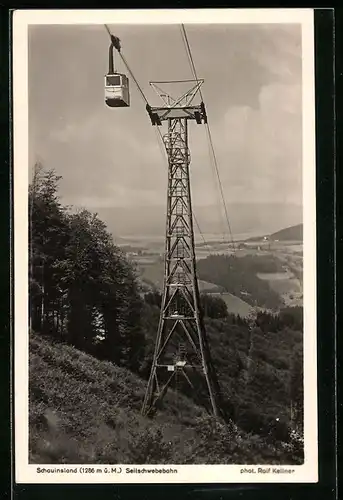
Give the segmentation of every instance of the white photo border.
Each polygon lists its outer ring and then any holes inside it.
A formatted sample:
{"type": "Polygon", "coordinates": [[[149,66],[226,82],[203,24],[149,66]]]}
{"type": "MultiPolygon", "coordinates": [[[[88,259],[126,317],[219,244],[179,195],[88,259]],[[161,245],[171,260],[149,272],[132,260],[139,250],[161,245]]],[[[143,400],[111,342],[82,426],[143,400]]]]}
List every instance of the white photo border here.
{"type": "MultiPolygon", "coordinates": [[[[18,10],[13,13],[13,165],[14,212],[14,321],[15,350],[14,354],[15,464],[15,479],[17,483],[127,483],[312,483],[318,482],[317,378],[316,271],[316,180],[315,157],[315,102],[314,79],[314,9],[180,9],[166,10],[162,9],[148,10],[48,10],[18,10]],[[42,466],[29,464],[28,433],[28,232],[28,186],[29,182],[28,115],[28,85],[22,82],[28,82],[28,25],[80,25],[109,24],[263,24],[300,24],[302,28],[302,58],[303,174],[303,248],[304,262],[303,266],[304,328],[304,426],[305,460],[303,465],[288,467],[271,467],[271,472],[266,474],[240,474],[244,465],[172,465],[168,466],[140,465],[94,466],[94,473],[86,474],[81,472],[83,465],[44,465],[47,469],[73,469],[77,472],[43,473],[38,471],[42,466]],[[126,469],[175,469],[178,473],[126,473],[126,469]],[[272,471],[284,468],[294,469],[294,473],[286,474],[272,471]],[[104,472],[107,466],[109,473],[104,472]]],[[[248,466],[256,471],[259,466],[248,466]]]]}

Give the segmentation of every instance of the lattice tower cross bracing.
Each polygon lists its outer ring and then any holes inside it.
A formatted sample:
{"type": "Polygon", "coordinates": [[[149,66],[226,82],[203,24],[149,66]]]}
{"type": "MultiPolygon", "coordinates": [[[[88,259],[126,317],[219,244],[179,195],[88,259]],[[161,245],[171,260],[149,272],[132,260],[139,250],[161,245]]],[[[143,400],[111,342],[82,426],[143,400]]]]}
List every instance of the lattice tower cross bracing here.
{"type": "MultiPolygon", "coordinates": [[[[169,388],[180,390],[187,384],[194,397],[198,396],[200,404],[204,405],[214,417],[218,416],[215,376],[212,364],[200,307],[200,297],[197,278],[192,209],[189,166],[190,162],[190,153],[188,145],[188,123],[191,119],[199,124],[207,122],[205,107],[202,101],[199,105],[191,104],[203,81],[192,82],[191,87],[176,100],[167,92],[160,89],[161,83],[150,82],[163,101],[163,107],[146,107],[153,125],[161,126],[163,121],[167,122],[168,130],[163,139],[168,157],[168,177],[165,252],[164,283],[159,323],[152,366],[142,410],[143,415],[152,414],[158,407],[169,388]]],[[[161,82],[163,83],[180,83],[182,82],[161,82]]]]}

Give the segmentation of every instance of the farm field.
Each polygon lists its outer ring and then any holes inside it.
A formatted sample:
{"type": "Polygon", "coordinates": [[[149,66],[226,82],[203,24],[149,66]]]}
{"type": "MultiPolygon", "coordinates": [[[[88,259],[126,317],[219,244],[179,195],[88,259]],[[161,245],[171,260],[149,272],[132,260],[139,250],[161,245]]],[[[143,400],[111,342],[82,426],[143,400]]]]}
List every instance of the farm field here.
{"type": "MultiPolygon", "coordinates": [[[[236,244],[235,257],[244,258],[248,256],[265,257],[271,256],[281,262],[283,271],[274,273],[262,272],[256,274],[257,278],[267,283],[272,291],[278,294],[285,306],[298,306],[303,304],[302,287],[302,245],[294,241],[271,242],[256,241],[252,242],[241,242],[243,246],[236,244]]],[[[163,287],[164,268],[163,255],[163,249],[150,248],[148,253],[139,255],[135,254],[128,255],[129,260],[134,264],[140,276],[144,287],[148,289],[155,288],[161,291],[163,287]]],[[[229,312],[238,314],[245,317],[251,313],[253,307],[244,301],[244,297],[236,296],[225,292],[225,290],[211,281],[207,276],[204,280],[198,280],[200,292],[219,294],[225,300],[229,312]]],[[[211,254],[228,255],[232,252],[230,248],[217,241],[209,241],[207,246],[200,245],[196,249],[197,260],[203,260],[211,254]]],[[[144,250],[149,249],[147,245],[144,250]]]]}
{"type": "MultiPolygon", "coordinates": [[[[164,263],[160,261],[155,260],[150,263],[140,261],[136,264],[141,275],[142,280],[147,282],[152,283],[160,290],[161,290],[163,286],[164,268],[164,263]]],[[[201,292],[208,291],[219,291],[220,287],[212,283],[200,280],[198,280],[199,286],[201,292]]]]}
{"type": "Polygon", "coordinates": [[[254,310],[254,308],[244,301],[238,297],[226,292],[222,293],[218,292],[214,292],[210,294],[215,297],[219,297],[225,301],[227,307],[228,313],[234,314],[238,315],[242,317],[246,317],[250,315],[254,310]]]}
{"type": "Polygon", "coordinates": [[[143,281],[147,281],[149,283],[153,283],[157,289],[161,290],[163,286],[163,282],[164,266],[163,262],[157,261],[151,263],[137,262],[137,267],[143,281]]]}

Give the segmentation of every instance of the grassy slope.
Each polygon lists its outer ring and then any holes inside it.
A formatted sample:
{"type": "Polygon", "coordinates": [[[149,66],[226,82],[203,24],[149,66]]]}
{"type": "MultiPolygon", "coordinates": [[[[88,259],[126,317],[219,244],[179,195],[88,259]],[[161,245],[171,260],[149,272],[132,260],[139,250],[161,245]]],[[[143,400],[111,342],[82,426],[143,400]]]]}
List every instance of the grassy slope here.
{"type": "Polygon", "coordinates": [[[253,312],[253,307],[238,297],[228,292],[220,293],[215,292],[210,294],[216,297],[220,297],[226,303],[227,307],[228,313],[241,315],[239,316],[243,317],[247,317],[253,312]]]}
{"type": "Polygon", "coordinates": [[[240,431],[234,426],[213,425],[200,408],[183,396],[178,396],[182,406],[182,414],[177,409],[175,397],[170,392],[165,399],[165,409],[152,421],[142,417],[140,413],[146,382],[125,369],[113,365],[107,362],[101,362],[69,346],[52,342],[33,333],[30,338],[30,463],[228,463],[267,463],[276,464],[293,462],[287,445],[273,445],[260,437],[250,436],[240,431]]]}
{"type": "MultiPolygon", "coordinates": [[[[300,224],[293,226],[282,229],[269,235],[269,240],[290,241],[299,241],[299,242],[303,240],[303,224],[300,224]]],[[[261,241],[265,235],[259,235],[261,236],[256,236],[249,238],[244,241],[248,242],[261,241]]]]}

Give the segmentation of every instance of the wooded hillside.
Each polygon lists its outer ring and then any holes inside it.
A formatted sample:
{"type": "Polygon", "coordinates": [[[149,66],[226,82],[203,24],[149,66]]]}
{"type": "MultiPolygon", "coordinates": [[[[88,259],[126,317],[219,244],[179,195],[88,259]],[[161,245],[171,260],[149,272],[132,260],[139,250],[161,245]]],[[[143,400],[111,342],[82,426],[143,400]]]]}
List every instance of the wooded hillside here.
{"type": "Polygon", "coordinates": [[[198,276],[202,280],[211,282],[221,287],[226,291],[243,299],[249,304],[269,309],[276,310],[283,306],[282,300],[279,294],[274,291],[266,281],[259,278],[256,273],[270,273],[282,271],[281,264],[279,260],[270,256],[261,256],[249,255],[237,258],[235,256],[221,255],[211,255],[204,259],[199,260],[197,264],[198,276]]]}

